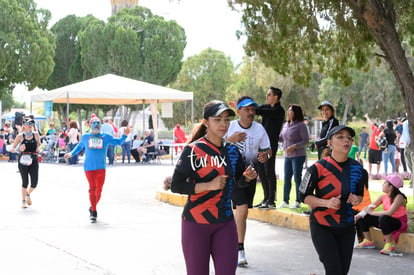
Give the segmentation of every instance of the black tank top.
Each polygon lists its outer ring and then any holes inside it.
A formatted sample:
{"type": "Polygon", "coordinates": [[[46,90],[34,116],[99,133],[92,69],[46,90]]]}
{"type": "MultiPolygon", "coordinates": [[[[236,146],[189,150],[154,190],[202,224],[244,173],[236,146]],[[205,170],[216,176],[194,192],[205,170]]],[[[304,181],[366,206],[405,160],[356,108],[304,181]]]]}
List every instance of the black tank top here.
{"type": "Polygon", "coordinates": [[[23,132],[23,141],[20,143],[25,145],[25,149],[24,152],[27,153],[36,153],[37,146],[37,142],[33,133],[33,138],[30,140],[29,140],[25,138],[25,134],[23,132]]]}

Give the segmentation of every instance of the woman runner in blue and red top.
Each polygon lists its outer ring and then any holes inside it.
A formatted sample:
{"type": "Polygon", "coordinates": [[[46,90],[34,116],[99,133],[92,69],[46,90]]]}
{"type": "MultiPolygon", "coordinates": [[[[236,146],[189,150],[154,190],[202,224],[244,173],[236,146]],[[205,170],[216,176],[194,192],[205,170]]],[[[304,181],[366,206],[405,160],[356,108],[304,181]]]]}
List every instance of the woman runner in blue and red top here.
{"type": "Polygon", "coordinates": [[[353,129],[344,125],[340,125],[331,129],[328,135],[328,145],[332,151],[330,156],[320,160],[310,167],[304,176],[299,189],[302,201],[311,206],[310,223],[310,229],[312,241],[315,248],[323,265],[327,275],[343,275],[348,273],[352,258],[355,235],[354,216],[351,206],[359,204],[362,200],[364,184],[368,179],[368,174],[362,167],[359,162],[348,157],[352,144],[355,133],[353,129]]]}
{"type": "Polygon", "coordinates": [[[123,144],[127,136],[131,130],[131,126],[125,127],[123,135],[121,138],[115,138],[110,135],[100,133],[101,127],[101,122],[99,118],[93,115],[90,121],[90,126],[91,132],[83,135],[80,141],[75,148],[64,156],[66,159],[78,154],[85,148],[85,153],[84,166],[85,174],[89,183],[89,197],[91,205],[89,210],[90,214],[90,221],[95,222],[97,218],[97,205],[101,197],[102,189],[105,181],[106,169],[106,160],[107,150],[109,145],[119,145],[123,144]]]}
{"type": "Polygon", "coordinates": [[[228,275],[235,274],[237,265],[238,249],[237,233],[231,205],[231,193],[233,184],[246,185],[257,176],[256,171],[251,167],[246,167],[242,158],[236,146],[226,142],[223,138],[228,129],[230,122],[230,117],[236,114],[221,101],[211,101],[204,106],[204,118],[198,130],[191,139],[190,144],[185,147],[178,162],[173,175],[171,185],[171,191],[188,195],[188,199],[182,214],[182,246],[188,275],[209,275],[210,254],[213,259],[216,275],[228,275]]]}

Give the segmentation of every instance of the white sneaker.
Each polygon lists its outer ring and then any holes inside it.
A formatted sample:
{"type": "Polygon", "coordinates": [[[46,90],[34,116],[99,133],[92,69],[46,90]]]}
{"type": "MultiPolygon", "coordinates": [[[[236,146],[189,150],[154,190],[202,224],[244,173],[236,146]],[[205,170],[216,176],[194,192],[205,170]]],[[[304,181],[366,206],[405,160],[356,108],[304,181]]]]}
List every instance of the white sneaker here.
{"type": "Polygon", "coordinates": [[[290,205],[289,208],[293,209],[300,208],[300,203],[296,201],[290,205]]]}
{"type": "Polygon", "coordinates": [[[245,251],[243,250],[239,250],[238,253],[238,266],[244,267],[248,265],[248,263],[245,256],[245,251]]]}
{"type": "Polygon", "coordinates": [[[287,208],[290,206],[285,202],[284,201],[276,208],[287,208]]]}

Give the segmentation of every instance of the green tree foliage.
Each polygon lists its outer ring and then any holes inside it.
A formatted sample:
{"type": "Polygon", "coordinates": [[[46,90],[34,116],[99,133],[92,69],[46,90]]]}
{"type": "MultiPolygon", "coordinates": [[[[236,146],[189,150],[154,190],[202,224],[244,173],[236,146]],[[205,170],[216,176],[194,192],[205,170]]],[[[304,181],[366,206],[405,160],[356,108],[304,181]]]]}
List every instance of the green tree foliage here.
{"type": "Polygon", "coordinates": [[[293,81],[292,77],[288,76],[284,76],[275,72],[272,68],[268,67],[257,57],[245,57],[241,65],[238,69],[238,72],[235,83],[227,90],[231,91],[227,95],[227,100],[232,101],[244,95],[248,95],[252,97],[260,104],[266,104],[266,94],[270,86],[279,87],[282,91],[281,105],[287,110],[288,105],[292,103],[301,105],[308,116],[313,116],[316,112],[316,107],[318,103],[318,90],[319,80],[322,76],[315,73],[309,87],[298,84],[293,81]]]}
{"type": "MultiPolygon", "coordinates": [[[[91,15],[82,18],[74,15],[68,15],[54,24],[51,29],[55,36],[56,46],[56,53],[54,57],[55,66],[53,72],[44,87],[50,90],[65,86],[74,83],[79,82],[84,80],[84,71],[81,65],[80,47],[78,33],[84,29],[90,24],[94,22],[102,22],[91,15]]],[[[96,106],[89,105],[81,105],[77,104],[70,107],[72,112],[80,113],[80,110],[87,110],[86,115],[96,106]]],[[[60,112],[64,111],[57,116],[62,119],[66,117],[66,104],[54,104],[54,111],[60,112]]],[[[79,122],[80,122],[82,118],[78,116],[79,122]]]]}
{"type": "Polygon", "coordinates": [[[0,0],[0,86],[0,92],[2,93],[8,88],[12,88],[14,84],[24,82],[30,90],[46,82],[52,72],[54,64],[53,59],[55,46],[53,34],[46,28],[51,17],[50,11],[36,8],[36,3],[32,0],[0,0]]]}
{"type": "Polygon", "coordinates": [[[378,56],[387,62],[399,85],[410,118],[414,122],[414,76],[409,66],[401,42],[405,37],[413,44],[414,19],[412,15],[414,11],[414,1],[408,0],[395,1],[391,0],[364,0],[360,1],[352,0],[335,1],[325,0],[306,1],[296,0],[272,0],[266,1],[239,0],[228,2],[235,7],[242,4],[243,15],[242,19],[245,29],[238,34],[247,36],[246,51],[250,54],[256,53],[261,57],[265,64],[274,68],[276,72],[292,74],[295,80],[301,83],[308,83],[311,78],[311,73],[318,70],[346,85],[351,85],[351,69],[368,69],[369,61],[372,56],[378,56]]]}
{"type": "Polygon", "coordinates": [[[0,98],[2,106],[2,110],[9,110],[15,105],[15,101],[13,97],[12,89],[8,88],[5,89],[1,90],[0,91],[0,98]]]}
{"type": "MultiPolygon", "coordinates": [[[[202,118],[202,114],[203,106],[209,101],[215,99],[222,100],[226,100],[226,90],[233,81],[234,73],[233,65],[229,57],[228,57],[222,52],[209,48],[204,50],[198,55],[191,56],[184,62],[183,67],[179,74],[176,82],[172,86],[173,88],[180,89],[184,91],[190,91],[194,93],[194,117],[195,121],[200,121],[202,118]]],[[[183,124],[188,121],[184,116],[184,110],[189,110],[188,103],[174,103],[174,117],[177,122],[183,124]]]]}
{"type": "Polygon", "coordinates": [[[83,70],[80,61],[80,47],[78,33],[85,28],[92,22],[102,22],[91,15],[81,18],[74,15],[68,15],[54,24],[51,29],[55,36],[56,46],[56,53],[54,57],[55,66],[52,74],[49,78],[45,88],[50,90],[74,83],[84,80],[83,75],[83,70]]]}
{"type": "Polygon", "coordinates": [[[336,107],[336,114],[338,118],[342,119],[342,123],[345,123],[353,117],[363,118],[364,114],[368,112],[371,117],[380,119],[382,122],[390,118],[395,119],[405,113],[403,101],[397,84],[394,77],[389,71],[386,64],[381,64],[378,66],[372,66],[368,72],[364,72],[356,70],[351,70],[350,74],[353,80],[351,85],[345,87],[331,78],[324,78],[320,86],[319,100],[329,99],[333,101],[336,107]]]}
{"type": "Polygon", "coordinates": [[[175,80],[182,65],[183,52],[186,45],[186,36],[183,28],[178,25],[175,21],[166,21],[161,17],[153,14],[149,9],[142,7],[136,7],[132,9],[123,9],[108,19],[108,23],[98,22],[93,22],[80,34],[81,54],[81,59],[83,68],[88,77],[95,77],[108,73],[112,73],[159,85],[165,86],[175,80]]]}

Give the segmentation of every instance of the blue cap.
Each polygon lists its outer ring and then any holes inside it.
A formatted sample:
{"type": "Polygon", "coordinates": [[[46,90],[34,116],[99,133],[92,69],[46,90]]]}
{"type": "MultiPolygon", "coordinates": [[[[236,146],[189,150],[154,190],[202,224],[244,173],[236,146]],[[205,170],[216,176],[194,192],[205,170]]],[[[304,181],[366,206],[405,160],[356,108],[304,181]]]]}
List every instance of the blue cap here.
{"type": "Polygon", "coordinates": [[[237,104],[237,109],[241,109],[240,108],[249,106],[254,105],[255,107],[259,107],[259,106],[254,100],[250,98],[245,98],[247,99],[244,99],[237,104]]]}

